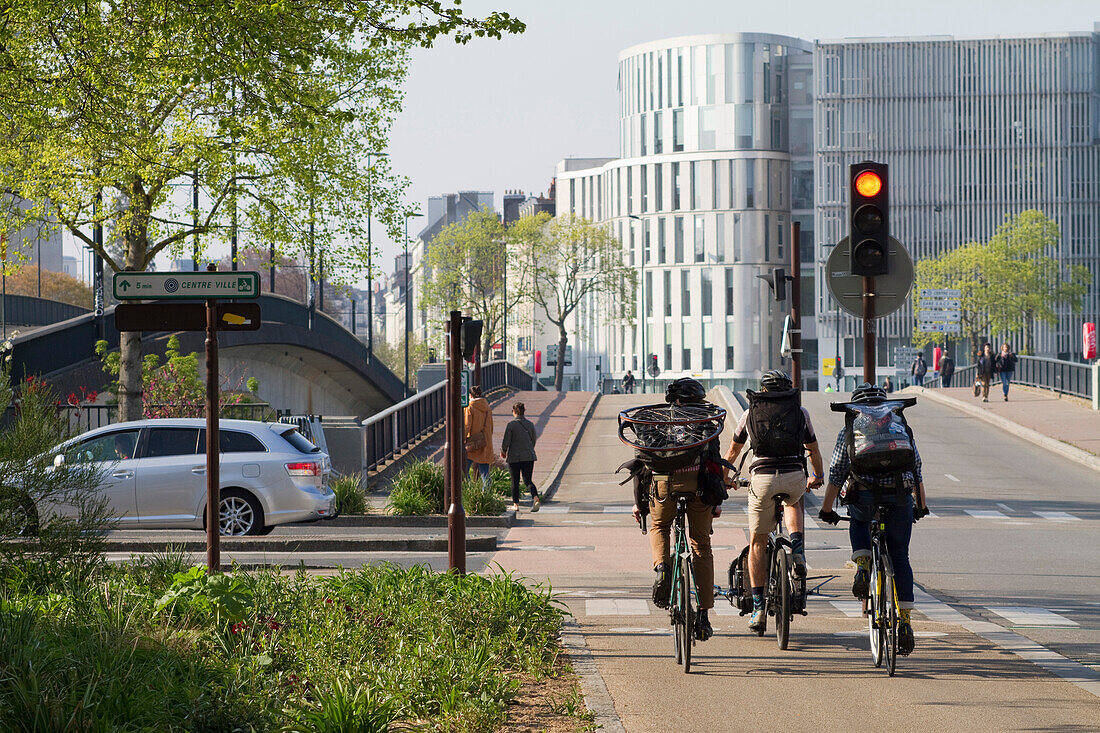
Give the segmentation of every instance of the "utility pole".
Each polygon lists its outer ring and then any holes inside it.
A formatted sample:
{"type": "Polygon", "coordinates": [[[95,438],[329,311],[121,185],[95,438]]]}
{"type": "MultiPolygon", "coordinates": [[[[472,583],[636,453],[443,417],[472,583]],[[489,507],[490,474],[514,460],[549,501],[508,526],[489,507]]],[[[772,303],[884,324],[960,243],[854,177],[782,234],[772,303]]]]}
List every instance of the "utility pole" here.
{"type": "Polygon", "coordinates": [[[791,274],[791,302],[790,307],[791,327],[790,338],[792,365],[792,381],[795,388],[802,389],[802,352],[800,319],[801,275],[800,246],[800,223],[796,221],[792,223],[791,234],[790,258],[791,274]]]}
{"type": "Polygon", "coordinates": [[[463,415],[460,403],[461,395],[461,372],[463,360],[461,343],[462,315],[460,311],[451,311],[445,333],[447,393],[447,454],[446,459],[448,535],[448,553],[449,567],[461,575],[466,574],[465,531],[465,514],[462,502],[462,481],[464,476],[463,415]]]}

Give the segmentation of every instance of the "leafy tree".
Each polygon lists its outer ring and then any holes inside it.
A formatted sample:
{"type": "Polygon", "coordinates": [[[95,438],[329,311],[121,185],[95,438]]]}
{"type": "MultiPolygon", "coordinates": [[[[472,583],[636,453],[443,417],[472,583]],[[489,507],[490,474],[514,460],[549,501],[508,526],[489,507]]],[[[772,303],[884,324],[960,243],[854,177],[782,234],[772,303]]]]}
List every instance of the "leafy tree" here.
{"type": "MultiPolygon", "coordinates": [[[[381,339],[376,341],[374,347],[374,356],[382,361],[385,366],[396,375],[403,376],[405,361],[405,340],[411,336],[405,333],[395,346],[391,346],[387,340],[381,339]]],[[[418,369],[429,361],[431,349],[427,343],[412,335],[409,344],[409,360],[410,390],[417,390],[418,369]]]]}
{"type": "Polygon", "coordinates": [[[422,300],[427,307],[443,311],[460,310],[483,322],[483,355],[489,354],[491,347],[500,338],[504,320],[530,297],[522,288],[508,287],[505,301],[505,289],[509,283],[517,281],[516,263],[508,264],[510,250],[506,229],[495,213],[486,208],[468,216],[465,220],[445,226],[431,241],[427,257],[432,277],[424,280],[422,300]]]}
{"type": "MultiPolygon", "coordinates": [[[[162,250],[182,255],[201,234],[203,247],[244,227],[260,241],[277,243],[280,250],[324,245],[332,260],[353,273],[366,267],[368,253],[360,247],[359,225],[368,209],[397,232],[403,182],[390,172],[386,158],[375,156],[370,171],[363,165],[368,153],[385,149],[391,120],[399,109],[409,50],[448,35],[460,41],[523,31],[524,25],[504,12],[476,19],[463,14],[456,0],[385,0],[345,3],[270,2],[259,0],[198,4],[173,0],[118,0],[108,3],[74,3],[69,0],[6,0],[0,30],[0,188],[6,192],[6,231],[18,231],[35,222],[51,222],[68,229],[79,242],[96,250],[114,270],[144,270],[162,250]],[[205,199],[195,212],[185,192],[196,177],[205,199]],[[89,232],[99,224],[106,229],[101,242],[89,232]]],[[[141,347],[138,333],[121,334],[119,409],[126,420],[141,414],[141,347]]]]}
{"type": "MultiPolygon", "coordinates": [[[[1057,223],[1038,210],[1029,210],[1007,218],[987,243],[971,242],[932,259],[919,262],[917,266],[916,289],[935,288],[958,288],[961,294],[961,322],[963,333],[974,349],[985,335],[1023,333],[1022,354],[1032,351],[1034,331],[1038,323],[1057,323],[1059,307],[1079,309],[1091,278],[1086,268],[1077,265],[1066,267],[1051,255],[1060,245],[1061,237],[1057,223]]],[[[916,345],[924,345],[940,339],[937,335],[915,331],[913,340],[916,345]]]]}
{"type": "Polygon", "coordinates": [[[523,250],[518,260],[529,263],[532,300],[558,329],[558,357],[555,367],[554,383],[557,390],[562,388],[565,356],[568,339],[569,318],[586,299],[595,295],[602,313],[627,320],[632,312],[637,282],[636,271],[623,263],[621,243],[604,227],[583,218],[569,216],[551,219],[545,214],[521,218],[513,227],[511,236],[523,250]]]}
{"type": "MultiPolygon", "coordinates": [[[[69,275],[42,269],[41,274],[41,297],[91,309],[93,297],[91,288],[80,280],[69,275]]],[[[22,267],[7,275],[7,293],[37,297],[39,290],[38,267],[22,267]]]]}

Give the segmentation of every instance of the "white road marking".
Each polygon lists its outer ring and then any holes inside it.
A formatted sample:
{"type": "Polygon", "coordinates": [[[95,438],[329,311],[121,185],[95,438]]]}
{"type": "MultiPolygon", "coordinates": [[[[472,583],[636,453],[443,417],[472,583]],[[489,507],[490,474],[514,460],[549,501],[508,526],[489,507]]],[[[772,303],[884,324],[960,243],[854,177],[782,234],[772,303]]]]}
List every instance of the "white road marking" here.
{"type": "Polygon", "coordinates": [[[993,510],[964,510],[967,514],[974,518],[983,519],[1009,519],[1006,515],[999,511],[993,510]]]}
{"type": "Polygon", "coordinates": [[[539,510],[543,513],[550,514],[564,514],[570,511],[570,506],[544,506],[539,510]]]}
{"type": "Polygon", "coordinates": [[[997,506],[1001,508],[1003,511],[1011,513],[1015,511],[1010,507],[1005,504],[1001,503],[997,503],[997,506]]]}
{"type": "Polygon", "coordinates": [[[1100,697],[1100,672],[1054,652],[1013,631],[991,622],[973,620],[935,598],[919,587],[915,587],[914,592],[921,611],[932,620],[957,625],[1026,660],[1030,661],[1095,696],[1100,697]]]}
{"type": "Polygon", "coordinates": [[[608,524],[618,524],[617,520],[563,520],[560,524],[570,524],[588,526],[608,524]]]}
{"type": "Polygon", "coordinates": [[[585,601],[586,608],[585,612],[586,616],[647,616],[651,613],[648,601],[638,599],[594,599],[585,601]]]}
{"type": "Polygon", "coordinates": [[[727,602],[721,599],[716,599],[716,603],[712,611],[718,616],[726,617],[731,616],[736,617],[740,615],[739,610],[732,606],[727,602]]]}
{"type": "Polygon", "coordinates": [[[985,607],[990,611],[1016,625],[1027,626],[1042,626],[1059,627],[1080,626],[1077,622],[1046,609],[1033,607],[985,607]]]}
{"type": "Polygon", "coordinates": [[[960,479],[951,474],[944,474],[947,478],[954,482],[960,482],[960,479]]]}
{"type": "MultiPolygon", "coordinates": [[[[943,637],[948,635],[947,632],[927,631],[914,631],[914,636],[927,638],[936,637],[943,637]]],[[[859,630],[857,631],[841,631],[833,632],[835,636],[853,636],[855,637],[868,636],[868,630],[859,630]]]]}
{"type": "Polygon", "coordinates": [[[1042,518],[1053,521],[1081,521],[1081,518],[1064,511],[1034,511],[1033,513],[1042,518]]]}
{"type": "Polygon", "coordinates": [[[629,514],[632,510],[632,505],[611,505],[603,507],[603,513],[618,513],[629,514]]]}
{"type": "Polygon", "coordinates": [[[848,617],[853,618],[863,618],[862,601],[841,601],[833,600],[828,602],[848,617]]]}
{"type": "Polygon", "coordinates": [[[561,546],[547,545],[519,545],[514,547],[505,546],[501,549],[517,551],[593,551],[595,546],[571,546],[565,545],[561,546]]]}

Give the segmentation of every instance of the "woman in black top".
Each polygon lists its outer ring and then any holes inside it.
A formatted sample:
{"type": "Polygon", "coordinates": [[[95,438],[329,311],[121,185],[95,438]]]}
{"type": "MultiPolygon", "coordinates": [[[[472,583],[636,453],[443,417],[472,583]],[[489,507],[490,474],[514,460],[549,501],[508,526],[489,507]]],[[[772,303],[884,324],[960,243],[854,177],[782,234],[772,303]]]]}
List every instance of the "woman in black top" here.
{"type": "Polygon", "coordinates": [[[501,457],[507,461],[511,477],[513,510],[519,512],[519,484],[521,475],[532,496],[532,512],[537,512],[541,504],[540,498],[532,479],[533,465],[537,458],[534,448],[537,438],[535,427],[525,416],[525,404],[517,401],[512,408],[514,418],[506,427],[502,441],[501,457]]]}

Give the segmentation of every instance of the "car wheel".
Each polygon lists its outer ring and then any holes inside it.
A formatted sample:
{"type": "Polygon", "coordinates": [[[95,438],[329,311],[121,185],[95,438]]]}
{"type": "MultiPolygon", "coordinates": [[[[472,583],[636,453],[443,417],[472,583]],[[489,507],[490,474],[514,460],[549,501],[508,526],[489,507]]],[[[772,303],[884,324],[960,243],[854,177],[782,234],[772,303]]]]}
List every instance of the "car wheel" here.
{"type": "Polygon", "coordinates": [[[219,507],[219,526],[220,534],[224,536],[237,536],[261,534],[265,528],[262,508],[254,497],[246,492],[234,489],[230,489],[221,491],[221,499],[219,507]]]}

